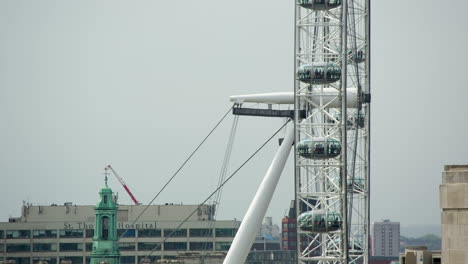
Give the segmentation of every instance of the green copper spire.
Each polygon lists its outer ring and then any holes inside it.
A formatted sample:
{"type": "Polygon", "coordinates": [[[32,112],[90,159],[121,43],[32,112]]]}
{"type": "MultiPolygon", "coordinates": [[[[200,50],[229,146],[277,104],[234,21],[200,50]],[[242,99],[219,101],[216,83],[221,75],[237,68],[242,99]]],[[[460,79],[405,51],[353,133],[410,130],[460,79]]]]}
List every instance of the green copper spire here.
{"type": "Polygon", "coordinates": [[[108,178],[106,173],[105,178],[105,187],[100,190],[100,200],[95,208],[95,225],[93,241],[92,252],[90,255],[91,259],[91,264],[101,264],[105,262],[107,264],[119,264],[119,255],[120,257],[117,230],[117,210],[118,208],[113,198],[113,191],[108,187],[107,182],[108,178]]]}

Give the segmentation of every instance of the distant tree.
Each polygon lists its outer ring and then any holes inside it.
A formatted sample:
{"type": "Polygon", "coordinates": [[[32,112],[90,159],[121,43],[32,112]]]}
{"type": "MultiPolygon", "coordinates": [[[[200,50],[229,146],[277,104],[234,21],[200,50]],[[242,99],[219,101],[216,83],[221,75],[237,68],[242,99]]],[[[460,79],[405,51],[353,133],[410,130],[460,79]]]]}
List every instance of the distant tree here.
{"type": "Polygon", "coordinates": [[[414,238],[402,236],[400,236],[400,252],[404,252],[405,247],[408,246],[425,246],[430,250],[441,250],[441,239],[439,236],[432,234],[428,234],[418,238],[414,238]]]}

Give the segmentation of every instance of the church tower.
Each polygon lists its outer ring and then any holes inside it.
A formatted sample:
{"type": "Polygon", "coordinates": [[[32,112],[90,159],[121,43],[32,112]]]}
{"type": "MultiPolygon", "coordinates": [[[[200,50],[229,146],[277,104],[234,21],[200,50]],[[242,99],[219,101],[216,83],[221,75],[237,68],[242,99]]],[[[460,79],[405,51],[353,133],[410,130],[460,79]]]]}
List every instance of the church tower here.
{"type": "Polygon", "coordinates": [[[100,200],[95,208],[95,224],[93,242],[91,257],[91,264],[119,264],[119,255],[120,257],[117,230],[117,210],[118,208],[113,198],[113,193],[107,184],[107,174],[105,177],[105,187],[100,190],[100,200]]]}

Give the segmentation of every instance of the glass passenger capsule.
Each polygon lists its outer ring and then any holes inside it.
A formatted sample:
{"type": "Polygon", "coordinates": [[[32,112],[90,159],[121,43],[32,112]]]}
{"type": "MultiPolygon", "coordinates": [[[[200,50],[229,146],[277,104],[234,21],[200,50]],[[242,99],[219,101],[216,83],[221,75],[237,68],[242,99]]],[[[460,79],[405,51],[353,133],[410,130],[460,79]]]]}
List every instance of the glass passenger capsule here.
{"type": "Polygon", "coordinates": [[[307,231],[319,233],[323,233],[330,232],[338,230],[342,227],[342,220],[341,215],[335,212],[323,210],[315,210],[309,211],[300,214],[297,220],[298,227],[303,231],[307,231]]]}
{"type": "MultiPolygon", "coordinates": [[[[352,115],[348,117],[347,128],[348,129],[353,129],[357,127],[359,128],[363,128],[365,124],[365,119],[364,114],[360,113],[359,114],[355,113],[357,114],[352,114],[352,115]]],[[[339,122],[341,119],[341,113],[338,112],[334,114],[334,119],[335,117],[336,121],[331,118],[327,118],[327,122],[330,123],[335,124],[337,120],[339,122]]]]}
{"type": "Polygon", "coordinates": [[[351,116],[350,120],[353,125],[353,126],[357,126],[359,128],[363,128],[365,124],[365,119],[364,114],[360,113],[351,116]]]}
{"type": "Polygon", "coordinates": [[[301,81],[305,83],[320,84],[326,84],[333,83],[340,80],[341,74],[341,68],[337,65],[333,63],[314,63],[312,64],[304,64],[298,67],[297,74],[297,78],[301,81]]]}
{"type": "Polygon", "coordinates": [[[341,146],[340,142],[336,140],[331,138],[317,137],[318,138],[307,139],[300,141],[297,147],[299,155],[305,158],[314,159],[325,159],[337,157],[341,152],[341,146]]]}
{"type": "MultiPolygon", "coordinates": [[[[365,182],[365,179],[360,177],[354,179],[354,183],[351,177],[349,177],[348,176],[347,181],[348,192],[352,192],[354,193],[358,191],[363,191],[365,182]]],[[[340,185],[340,179],[337,177],[332,180],[336,185],[340,185]]]]}
{"type": "Polygon", "coordinates": [[[365,181],[365,179],[363,178],[355,178],[354,181],[354,183],[352,179],[348,178],[347,180],[348,190],[357,191],[362,191],[364,187],[365,181]]]}
{"type": "Polygon", "coordinates": [[[361,63],[365,61],[365,52],[361,49],[360,49],[354,52],[351,50],[348,51],[348,54],[351,61],[357,63],[361,63]]]}
{"type": "MultiPolygon", "coordinates": [[[[349,49],[348,49],[347,53],[348,61],[348,65],[352,63],[356,63],[358,64],[364,62],[366,57],[365,55],[365,51],[362,49],[355,50],[349,49]]],[[[330,57],[330,61],[332,62],[339,61],[339,58],[341,54],[341,48],[336,48],[336,53],[330,57]]]]}
{"type": "Polygon", "coordinates": [[[342,4],[342,0],[298,0],[298,3],[301,7],[309,9],[318,10],[327,10],[335,8],[342,4]]]}

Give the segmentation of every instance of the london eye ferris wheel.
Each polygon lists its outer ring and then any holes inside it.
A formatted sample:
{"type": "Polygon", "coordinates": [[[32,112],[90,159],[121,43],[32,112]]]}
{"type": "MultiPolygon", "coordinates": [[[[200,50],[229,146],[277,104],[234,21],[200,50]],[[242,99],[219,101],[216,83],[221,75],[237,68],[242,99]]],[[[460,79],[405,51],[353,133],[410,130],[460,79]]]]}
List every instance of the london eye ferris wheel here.
{"type": "Polygon", "coordinates": [[[370,81],[370,47],[369,43],[370,27],[370,0],[297,0],[295,16],[295,67],[296,71],[295,92],[295,110],[298,117],[301,110],[305,113],[304,118],[295,118],[295,181],[297,221],[297,247],[299,263],[368,263],[369,202],[369,169],[370,81]]]}

